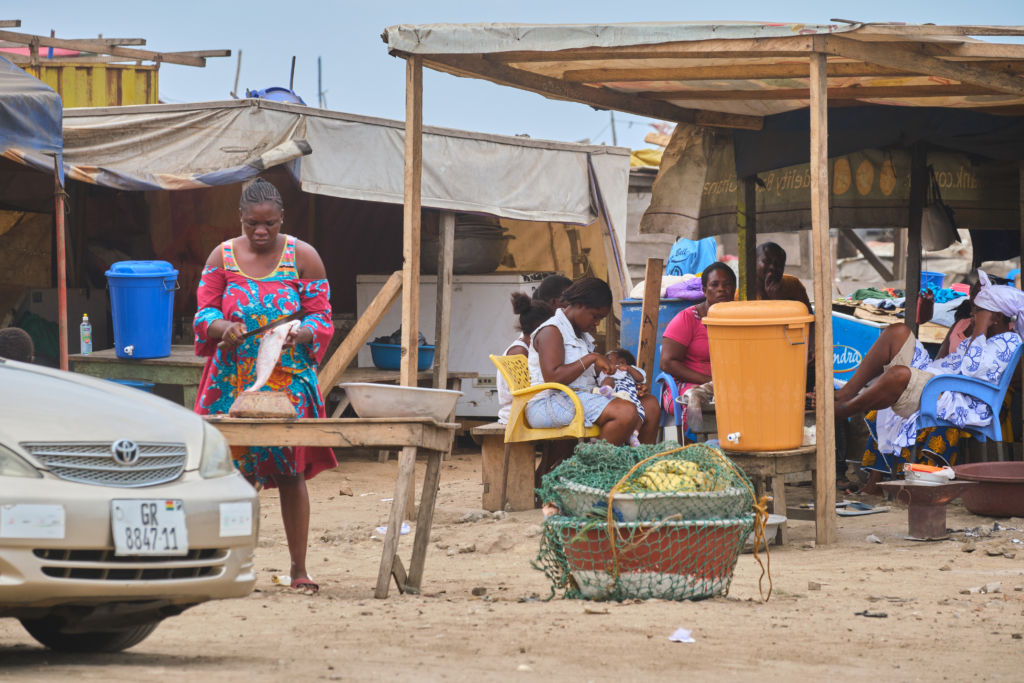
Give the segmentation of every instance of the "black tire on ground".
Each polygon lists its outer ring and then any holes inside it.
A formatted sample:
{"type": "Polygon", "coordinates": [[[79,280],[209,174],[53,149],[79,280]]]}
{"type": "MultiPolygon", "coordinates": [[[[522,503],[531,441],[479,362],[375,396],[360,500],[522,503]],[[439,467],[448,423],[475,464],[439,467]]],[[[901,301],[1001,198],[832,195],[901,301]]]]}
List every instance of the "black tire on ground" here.
{"type": "Polygon", "coordinates": [[[53,616],[36,620],[22,619],[21,623],[31,636],[48,648],[59,652],[80,653],[110,653],[122,651],[138,644],[150,635],[158,625],[158,621],[119,631],[102,631],[68,634],[59,632],[63,621],[53,616]]]}

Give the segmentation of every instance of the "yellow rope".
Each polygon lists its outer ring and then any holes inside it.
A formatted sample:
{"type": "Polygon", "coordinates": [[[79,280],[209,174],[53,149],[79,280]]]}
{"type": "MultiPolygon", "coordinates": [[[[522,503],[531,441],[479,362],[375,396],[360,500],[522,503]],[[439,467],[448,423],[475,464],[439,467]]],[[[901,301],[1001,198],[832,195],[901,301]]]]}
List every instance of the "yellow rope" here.
{"type": "MultiPolygon", "coordinates": [[[[755,535],[754,556],[762,571],[759,581],[759,590],[762,600],[766,602],[771,598],[773,586],[770,570],[770,550],[767,543],[765,543],[767,558],[767,573],[769,580],[769,590],[767,599],[764,595],[762,584],[766,569],[759,556],[759,547],[764,541],[764,532],[768,517],[767,508],[767,495],[758,500],[744,473],[737,468],[734,463],[718,450],[705,444],[697,443],[655,454],[637,463],[614,485],[608,495],[607,508],[607,531],[611,547],[612,561],[612,576],[617,586],[619,578],[619,551],[613,509],[613,500],[615,495],[639,467],[653,459],[694,448],[703,448],[709,450],[723,461],[729,469],[735,473],[751,495],[755,512],[754,535],[755,535]]],[[[644,540],[647,536],[669,520],[663,520],[622,550],[625,551],[644,540]]]]}

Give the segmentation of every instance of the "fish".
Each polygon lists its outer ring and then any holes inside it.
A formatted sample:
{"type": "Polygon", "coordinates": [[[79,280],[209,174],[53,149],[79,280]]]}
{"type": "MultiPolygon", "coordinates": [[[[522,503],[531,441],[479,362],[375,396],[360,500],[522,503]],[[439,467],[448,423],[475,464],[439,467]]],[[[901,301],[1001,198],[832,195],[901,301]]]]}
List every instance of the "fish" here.
{"type": "Polygon", "coordinates": [[[256,362],[256,383],[250,388],[243,393],[258,392],[270,378],[279,360],[285,340],[290,332],[294,331],[301,324],[298,319],[274,328],[265,334],[261,341],[256,362]]]}

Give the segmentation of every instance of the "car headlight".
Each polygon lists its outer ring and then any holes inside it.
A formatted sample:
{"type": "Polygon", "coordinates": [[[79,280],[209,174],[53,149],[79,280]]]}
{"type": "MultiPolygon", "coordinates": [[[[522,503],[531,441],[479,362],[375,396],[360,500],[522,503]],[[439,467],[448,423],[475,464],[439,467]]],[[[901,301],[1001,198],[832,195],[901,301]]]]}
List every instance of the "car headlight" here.
{"type": "Polygon", "coordinates": [[[0,476],[7,476],[29,478],[41,478],[42,475],[32,466],[14,452],[0,444],[0,476]]]}
{"type": "Polygon", "coordinates": [[[230,475],[235,471],[229,445],[226,440],[216,428],[204,421],[204,433],[203,448],[199,471],[202,478],[215,478],[230,475]]]}

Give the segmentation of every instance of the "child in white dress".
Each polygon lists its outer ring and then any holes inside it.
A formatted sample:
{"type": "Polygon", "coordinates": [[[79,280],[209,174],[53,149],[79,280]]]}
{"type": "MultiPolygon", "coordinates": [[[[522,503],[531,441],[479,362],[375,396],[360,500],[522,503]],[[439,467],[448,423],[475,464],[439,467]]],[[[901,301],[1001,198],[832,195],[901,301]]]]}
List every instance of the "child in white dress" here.
{"type": "MultiPolygon", "coordinates": [[[[526,293],[516,292],[511,295],[513,311],[520,318],[515,327],[520,331],[520,335],[505,351],[503,355],[517,355],[528,356],[532,333],[544,322],[551,318],[554,313],[550,305],[546,302],[531,298],[526,293]]],[[[499,373],[496,380],[498,400],[501,407],[498,414],[498,423],[507,424],[511,409],[512,397],[511,392],[503,376],[499,373]]]]}

